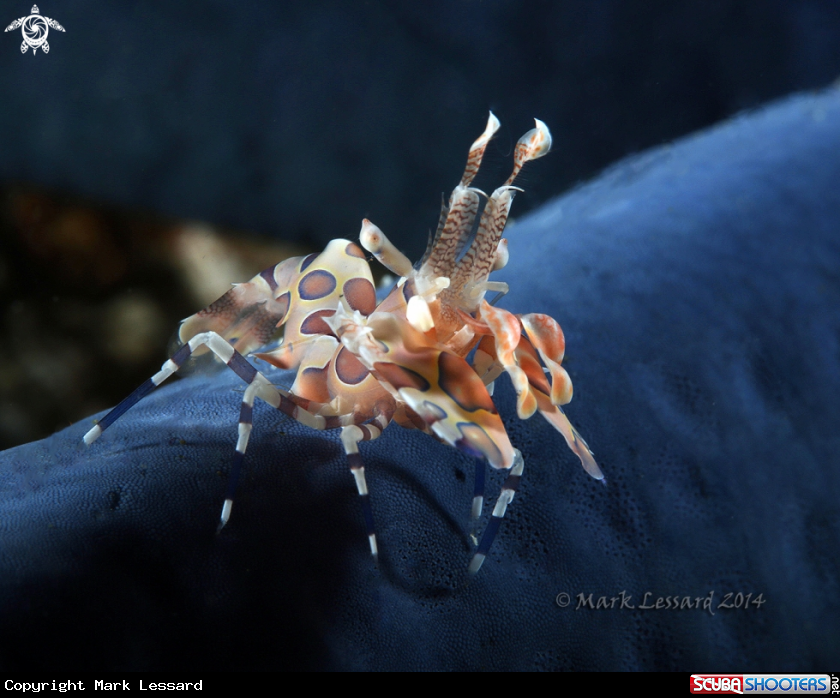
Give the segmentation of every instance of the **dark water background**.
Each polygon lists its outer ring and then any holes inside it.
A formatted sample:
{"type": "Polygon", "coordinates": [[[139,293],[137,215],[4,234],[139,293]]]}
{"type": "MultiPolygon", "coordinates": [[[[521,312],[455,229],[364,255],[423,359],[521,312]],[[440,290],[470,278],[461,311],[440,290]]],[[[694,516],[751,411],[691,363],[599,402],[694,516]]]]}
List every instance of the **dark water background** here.
{"type": "MultiPolygon", "coordinates": [[[[435,223],[440,194],[457,182],[465,152],[492,107],[504,125],[488,157],[505,170],[512,145],[536,115],[553,129],[556,155],[525,183],[529,193],[517,203],[519,213],[591,176],[621,157],[668,141],[789,92],[825,86],[840,75],[840,5],[832,0],[673,1],[430,0],[424,3],[323,1],[293,2],[103,2],[44,3],[40,12],[61,22],[67,33],[50,32],[50,55],[19,55],[20,31],[0,36],[0,92],[5,96],[0,122],[4,139],[0,179],[27,182],[112,203],[320,245],[335,237],[357,235],[360,218],[367,215],[415,257],[422,251],[427,229],[435,223]]],[[[29,10],[28,1],[3,4],[9,22],[29,10]]]]}
{"type": "MultiPolygon", "coordinates": [[[[20,29],[0,35],[0,127],[3,137],[0,176],[0,363],[0,448],[36,439],[114,403],[165,359],[166,340],[179,321],[209,300],[189,293],[165,232],[183,218],[209,224],[235,242],[253,237],[296,242],[315,251],[335,237],[356,238],[362,217],[369,217],[415,260],[437,218],[440,197],[458,181],[467,147],[481,130],[491,108],[504,124],[489,150],[477,186],[491,191],[507,172],[512,145],[538,116],[552,128],[555,153],[518,180],[527,192],[517,198],[517,217],[625,156],[668,141],[790,92],[826,86],[840,74],[840,5],[832,0],[671,1],[600,1],[430,0],[426,2],[106,2],[85,0],[41,5],[41,13],[58,21],[67,32],[49,32],[50,53],[20,55],[20,29]]],[[[238,282],[290,254],[285,248],[244,264],[239,277],[207,267],[206,274],[238,282]]],[[[8,23],[30,11],[29,0],[2,5],[8,23]]]]}

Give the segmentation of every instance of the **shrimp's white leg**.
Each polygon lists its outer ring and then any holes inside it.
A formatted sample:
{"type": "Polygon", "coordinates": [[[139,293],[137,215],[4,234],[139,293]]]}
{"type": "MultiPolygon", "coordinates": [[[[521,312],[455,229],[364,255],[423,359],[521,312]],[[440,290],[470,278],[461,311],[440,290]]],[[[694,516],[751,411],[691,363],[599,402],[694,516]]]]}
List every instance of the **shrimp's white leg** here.
{"type": "Polygon", "coordinates": [[[257,396],[297,421],[315,429],[324,429],[328,424],[323,416],[309,412],[295,403],[286,392],[278,390],[225,339],[215,332],[211,331],[195,335],[164,363],[160,371],[141,385],[107,414],[84,437],[84,443],[90,444],[101,436],[102,432],[112,424],[128,410],[178,370],[194,351],[203,346],[207,347],[244,381],[248,384],[241,405],[238,429],[239,433],[228,488],[228,493],[223,506],[218,531],[226,524],[230,516],[233,498],[251,431],[254,400],[257,396]]]}
{"type": "Polygon", "coordinates": [[[355,424],[342,427],[341,438],[356,485],[358,493],[361,498],[362,507],[371,554],[375,560],[378,555],[378,550],[372,510],[365,474],[363,461],[358,449],[359,441],[371,441],[377,438],[390,420],[385,415],[379,414],[372,423],[355,425],[355,424]]]}
{"type": "Polygon", "coordinates": [[[481,458],[477,458],[475,467],[474,494],[471,511],[471,518],[476,521],[481,515],[483,508],[486,468],[485,461],[481,458]]]}
{"type": "Polygon", "coordinates": [[[508,505],[510,504],[518,487],[524,467],[524,460],[519,450],[515,448],[515,459],[508,476],[503,485],[489,522],[477,547],[468,569],[470,574],[474,574],[479,571],[498,531],[508,505]]]}

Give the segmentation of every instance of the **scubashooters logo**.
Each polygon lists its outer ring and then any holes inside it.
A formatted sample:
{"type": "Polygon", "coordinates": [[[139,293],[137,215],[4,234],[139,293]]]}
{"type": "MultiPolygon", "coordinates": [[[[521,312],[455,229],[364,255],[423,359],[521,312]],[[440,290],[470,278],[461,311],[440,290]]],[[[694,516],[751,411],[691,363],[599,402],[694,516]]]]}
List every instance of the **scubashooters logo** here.
{"type": "Polygon", "coordinates": [[[695,694],[786,694],[790,695],[827,694],[830,690],[831,678],[827,675],[779,674],[758,675],[754,674],[732,675],[710,674],[693,674],[690,678],[690,693],[695,694]]]}
{"type": "Polygon", "coordinates": [[[23,39],[20,49],[25,54],[30,47],[35,55],[39,47],[46,55],[50,49],[47,39],[50,27],[61,32],[65,32],[64,28],[55,20],[41,15],[37,5],[33,5],[30,15],[18,19],[11,23],[4,31],[8,32],[21,27],[23,39]]]}

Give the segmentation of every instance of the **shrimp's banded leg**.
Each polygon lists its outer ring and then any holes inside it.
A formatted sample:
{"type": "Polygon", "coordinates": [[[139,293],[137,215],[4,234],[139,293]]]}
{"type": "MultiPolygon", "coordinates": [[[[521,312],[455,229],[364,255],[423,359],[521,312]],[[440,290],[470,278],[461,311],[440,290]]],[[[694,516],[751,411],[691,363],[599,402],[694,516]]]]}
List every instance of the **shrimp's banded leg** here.
{"type": "Polygon", "coordinates": [[[471,510],[471,518],[477,520],[481,515],[483,508],[485,483],[486,469],[484,458],[476,458],[474,486],[474,495],[471,510]]]}
{"type": "Polygon", "coordinates": [[[128,410],[154,390],[158,386],[177,371],[196,349],[204,345],[210,349],[239,376],[250,383],[253,379],[252,371],[256,372],[244,358],[225,340],[215,332],[206,332],[197,335],[179,349],[172,357],[163,364],[160,371],[142,384],[107,414],[91,429],[84,435],[84,442],[89,445],[101,436],[102,432],[112,424],[128,410]]]}
{"type": "Polygon", "coordinates": [[[390,420],[386,415],[380,414],[375,418],[374,423],[360,424],[355,424],[342,427],[341,438],[348,459],[348,463],[355,481],[358,493],[361,499],[362,507],[371,554],[375,560],[378,555],[378,550],[372,509],[365,474],[364,465],[357,445],[362,441],[371,441],[377,439],[390,420]]]}
{"type": "MultiPolygon", "coordinates": [[[[84,435],[84,442],[89,445],[99,438],[104,430],[110,426],[129,409],[176,372],[192,353],[202,346],[206,346],[251,387],[253,382],[252,398],[257,395],[273,406],[286,412],[297,407],[293,402],[284,396],[228,342],[214,331],[198,334],[181,347],[172,357],[163,364],[161,370],[141,385],[108,413],[91,429],[84,435]],[[289,404],[284,410],[284,402],[289,404]]],[[[308,414],[309,419],[303,418],[297,420],[316,429],[323,429],[324,417],[308,414]]]]}
{"type": "Polygon", "coordinates": [[[247,384],[240,410],[238,429],[239,434],[234,455],[227,495],[223,506],[218,529],[222,528],[229,519],[235,490],[251,431],[254,399],[258,397],[304,425],[320,430],[326,428],[327,424],[325,417],[307,411],[274,386],[255,368],[226,340],[214,331],[208,331],[195,335],[164,363],[160,371],[141,385],[113,409],[84,436],[84,443],[91,444],[112,424],[128,410],[174,373],[200,347],[205,346],[217,356],[247,384]]]}
{"type": "Polygon", "coordinates": [[[492,545],[508,506],[512,501],[519,485],[524,468],[524,460],[519,450],[515,448],[515,459],[508,476],[504,483],[488,524],[481,538],[468,568],[470,574],[478,573],[492,545]]]}
{"type": "Polygon", "coordinates": [[[261,373],[254,368],[239,353],[234,350],[234,358],[238,357],[237,368],[233,368],[240,377],[248,383],[241,403],[238,427],[238,437],[228,482],[228,487],[217,529],[218,534],[229,520],[245,454],[253,426],[253,407],[255,398],[259,396],[276,408],[282,409],[283,400],[292,402],[276,390],[261,373]]]}

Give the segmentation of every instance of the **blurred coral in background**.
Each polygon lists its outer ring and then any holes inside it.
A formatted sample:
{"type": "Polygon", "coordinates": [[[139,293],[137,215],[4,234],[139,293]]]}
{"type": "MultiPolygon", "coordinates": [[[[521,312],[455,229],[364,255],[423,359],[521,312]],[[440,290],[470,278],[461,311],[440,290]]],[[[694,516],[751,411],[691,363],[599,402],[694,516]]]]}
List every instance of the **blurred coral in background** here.
{"type": "Polygon", "coordinates": [[[27,186],[7,185],[0,190],[0,288],[3,298],[0,328],[4,341],[0,343],[0,449],[41,438],[113,404],[159,368],[181,320],[224,293],[232,282],[244,281],[275,262],[301,252],[301,247],[228,235],[207,225],[172,221],[159,216],[107,207],[27,186]]]}

